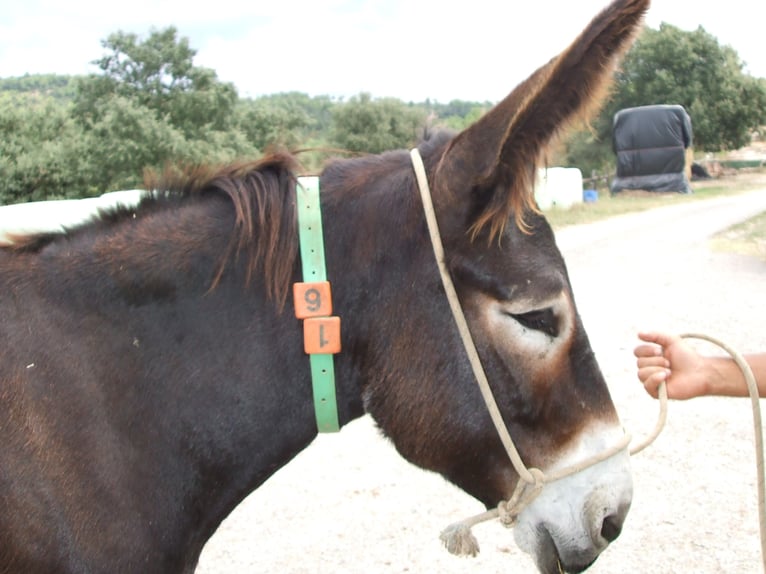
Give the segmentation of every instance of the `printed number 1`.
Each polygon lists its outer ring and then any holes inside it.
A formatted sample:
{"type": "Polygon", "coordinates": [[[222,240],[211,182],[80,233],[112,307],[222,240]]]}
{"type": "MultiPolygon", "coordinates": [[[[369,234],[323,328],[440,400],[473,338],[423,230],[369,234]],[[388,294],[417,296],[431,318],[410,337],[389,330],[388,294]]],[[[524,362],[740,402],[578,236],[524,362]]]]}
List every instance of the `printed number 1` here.
{"type": "Polygon", "coordinates": [[[308,354],[332,354],[339,353],[341,349],[340,324],[340,318],[336,316],[326,317],[309,318],[304,321],[304,351],[308,354]]]}

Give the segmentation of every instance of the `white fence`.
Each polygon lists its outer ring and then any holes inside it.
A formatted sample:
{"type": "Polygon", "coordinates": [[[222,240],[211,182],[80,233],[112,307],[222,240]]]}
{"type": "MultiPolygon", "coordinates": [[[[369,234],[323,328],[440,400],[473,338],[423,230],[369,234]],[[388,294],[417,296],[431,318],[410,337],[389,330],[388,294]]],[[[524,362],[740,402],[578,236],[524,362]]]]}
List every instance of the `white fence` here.
{"type": "Polygon", "coordinates": [[[67,228],[78,225],[92,218],[99,210],[113,208],[119,205],[130,207],[134,206],[138,203],[145,192],[141,190],[125,190],[106,193],[98,197],[74,200],[62,200],[33,202],[10,205],[0,207],[0,245],[7,245],[12,243],[11,236],[36,233],[63,232],[67,228]]]}

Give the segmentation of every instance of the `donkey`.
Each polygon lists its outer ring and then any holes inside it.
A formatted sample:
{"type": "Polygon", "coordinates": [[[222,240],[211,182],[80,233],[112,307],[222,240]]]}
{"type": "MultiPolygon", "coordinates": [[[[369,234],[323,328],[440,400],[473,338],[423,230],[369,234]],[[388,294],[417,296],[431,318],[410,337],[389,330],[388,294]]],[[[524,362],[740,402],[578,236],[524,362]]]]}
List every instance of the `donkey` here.
{"type": "MultiPolygon", "coordinates": [[[[117,209],[64,232],[20,236],[0,253],[0,573],[99,572],[193,572],[204,544],[236,505],[311,442],[317,434],[309,363],[290,285],[302,280],[296,209],[296,159],[285,153],[225,166],[201,166],[184,175],[170,174],[148,184],[156,191],[135,207],[117,209]]],[[[549,472],[581,461],[619,441],[623,432],[576,308],[567,273],[551,229],[533,201],[535,172],[552,140],[571,123],[591,113],[603,95],[614,66],[640,26],[649,0],[617,0],[599,14],[567,50],[540,68],[476,123],[457,135],[439,134],[420,146],[449,270],[502,418],[525,463],[549,472]]],[[[480,394],[442,287],[409,154],[398,151],[330,163],[319,178],[327,276],[331,279],[334,311],[342,320],[341,352],[333,357],[338,426],[369,413],[405,459],[440,474],[491,508],[508,499],[519,481],[480,394]]],[[[624,450],[573,475],[550,483],[518,516],[514,539],[545,574],[584,571],[620,533],[633,496],[628,454],[624,450]]]]}

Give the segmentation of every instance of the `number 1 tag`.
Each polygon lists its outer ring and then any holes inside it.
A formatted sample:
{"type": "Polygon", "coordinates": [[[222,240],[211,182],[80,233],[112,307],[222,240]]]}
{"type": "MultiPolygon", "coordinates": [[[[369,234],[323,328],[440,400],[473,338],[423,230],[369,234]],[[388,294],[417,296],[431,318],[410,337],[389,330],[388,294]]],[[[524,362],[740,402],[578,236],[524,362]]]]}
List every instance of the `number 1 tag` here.
{"type": "Polygon", "coordinates": [[[307,354],[335,354],[340,353],[341,349],[340,326],[340,317],[327,317],[309,318],[304,321],[304,352],[307,354]]]}
{"type": "Polygon", "coordinates": [[[330,283],[326,281],[325,282],[303,283],[294,283],[293,288],[295,315],[297,319],[304,319],[312,317],[326,317],[332,315],[332,301],[330,283]]]}

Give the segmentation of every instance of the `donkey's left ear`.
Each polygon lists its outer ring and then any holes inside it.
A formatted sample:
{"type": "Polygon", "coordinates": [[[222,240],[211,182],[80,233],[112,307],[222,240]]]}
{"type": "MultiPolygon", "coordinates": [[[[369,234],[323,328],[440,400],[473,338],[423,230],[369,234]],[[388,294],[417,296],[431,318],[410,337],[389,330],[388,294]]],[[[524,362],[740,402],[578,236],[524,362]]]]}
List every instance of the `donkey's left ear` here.
{"type": "Polygon", "coordinates": [[[439,162],[434,177],[434,185],[448,190],[446,202],[466,212],[475,213],[470,230],[474,236],[486,229],[490,238],[498,237],[512,215],[522,228],[525,211],[536,208],[534,196],[535,175],[544,153],[555,136],[578,118],[586,119],[599,107],[619,58],[629,47],[640,28],[650,0],[617,0],[595,17],[582,34],[561,54],[540,68],[476,123],[455,137],[439,162]]]}

